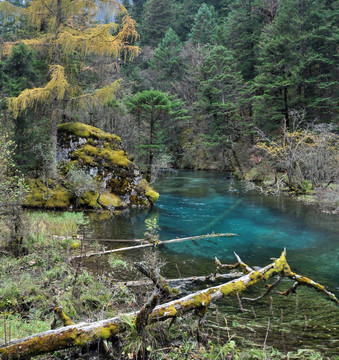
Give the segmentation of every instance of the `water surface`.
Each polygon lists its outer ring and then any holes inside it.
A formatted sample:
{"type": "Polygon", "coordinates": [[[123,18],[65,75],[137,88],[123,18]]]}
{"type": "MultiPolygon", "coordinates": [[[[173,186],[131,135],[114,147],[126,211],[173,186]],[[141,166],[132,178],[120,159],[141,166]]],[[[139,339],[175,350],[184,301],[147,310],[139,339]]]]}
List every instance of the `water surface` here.
{"type": "MultiPolygon", "coordinates": [[[[214,267],[214,256],[225,262],[234,262],[233,252],[238,253],[244,261],[252,265],[262,266],[268,264],[271,257],[278,257],[283,249],[287,248],[287,258],[293,270],[325,284],[334,292],[339,293],[339,264],[338,260],[339,226],[339,216],[320,213],[314,206],[306,206],[294,199],[286,197],[267,197],[254,192],[245,192],[243,184],[227,177],[225,173],[180,171],[162,176],[154,186],[161,194],[155,207],[149,211],[137,211],[125,214],[100,222],[100,226],[96,226],[96,236],[119,239],[141,238],[145,230],[145,218],[156,218],[161,229],[160,234],[161,240],[212,233],[230,232],[240,235],[235,237],[218,238],[171,244],[158,249],[170,262],[167,267],[167,271],[171,272],[171,261],[181,262],[182,265],[192,262],[214,267]]],[[[194,266],[184,266],[184,273],[196,275],[199,270],[194,266]]]]}
{"type": "MultiPolygon", "coordinates": [[[[242,183],[227,177],[224,173],[180,171],[162,176],[154,186],[161,195],[154,209],[142,211],[138,210],[127,212],[100,220],[95,213],[90,216],[89,237],[120,239],[129,239],[142,238],[145,230],[145,219],[156,218],[161,229],[160,236],[161,240],[212,233],[228,232],[240,234],[236,237],[216,238],[170,244],[160,247],[156,250],[167,264],[162,269],[162,274],[168,277],[177,277],[195,275],[207,275],[215,270],[214,257],[217,256],[223,263],[235,263],[233,251],[240,255],[244,262],[250,265],[263,266],[270,263],[272,257],[279,257],[283,249],[287,248],[287,259],[293,271],[311,278],[325,285],[331,291],[339,295],[339,272],[338,251],[339,229],[338,216],[322,214],[315,207],[305,206],[296,200],[286,197],[266,197],[255,192],[245,192],[242,183]]],[[[250,341],[262,346],[266,336],[268,319],[270,319],[270,328],[267,343],[285,352],[302,348],[314,349],[331,359],[338,355],[339,341],[339,308],[323,296],[312,289],[302,288],[297,293],[286,298],[278,295],[273,291],[272,298],[267,297],[253,306],[247,305],[249,311],[239,314],[237,300],[233,297],[218,302],[219,310],[211,308],[208,313],[209,321],[215,322],[218,313],[222,323],[227,316],[231,334],[238,343],[250,341]]],[[[128,261],[138,261],[143,257],[143,251],[136,250],[120,254],[128,261]]],[[[259,284],[245,292],[246,296],[255,297],[264,292],[264,284],[259,284]]],[[[103,258],[92,258],[92,268],[105,269],[103,258]]],[[[286,290],[293,283],[283,279],[278,291],[286,290]]],[[[128,246],[126,243],[108,243],[104,244],[109,248],[128,246]]],[[[125,273],[126,279],[131,279],[131,274],[125,273]]],[[[189,292],[197,288],[188,288],[189,292]]]]}

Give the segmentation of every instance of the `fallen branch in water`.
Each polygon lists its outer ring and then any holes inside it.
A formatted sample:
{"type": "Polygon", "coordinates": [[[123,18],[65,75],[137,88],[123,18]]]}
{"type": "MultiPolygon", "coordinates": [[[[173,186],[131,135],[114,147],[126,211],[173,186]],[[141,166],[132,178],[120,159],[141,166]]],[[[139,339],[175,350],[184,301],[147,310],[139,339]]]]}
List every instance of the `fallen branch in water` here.
{"type": "MultiPolygon", "coordinates": [[[[220,274],[218,273],[214,274],[210,274],[206,276],[193,276],[184,278],[170,279],[165,278],[168,283],[181,283],[208,282],[214,282],[220,280],[231,279],[235,279],[240,277],[244,274],[240,272],[231,272],[233,273],[224,274],[220,274]]],[[[135,281],[118,282],[114,285],[120,286],[118,285],[124,285],[129,287],[146,286],[154,284],[153,281],[149,280],[137,280],[135,281]]]]}
{"type": "MultiPolygon", "coordinates": [[[[181,314],[193,311],[201,317],[205,314],[210,303],[227,296],[232,295],[236,295],[262,280],[266,280],[271,277],[277,275],[288,277],[303,285],[313,288],[327,295],[334,303],[339,304],[339,300],[321,285],[305,277],[292,272],[289,265],[286,260],[286,250],[284,250],[279,258],[275,260],[270,264],[264,267],[244,275],[239,278],[217,286],[208,288],[155,307],[149,312],[146,320],[138,323],[143,325],[175,318],[181,314]]],[[[91,323],[81,323],[64,327],[33,335],[22,339],[14,340],[5,345],[0,346],[0,356],[2,360],[13,359],[23,359],[46,353],[77,346],[83,346],[89,343],[99,340],[108,340],[127,330],[123,318],[127,316],[136,324],[136,321],[140,320],[140,311],[118,316],[113,318],[91,323]]]]}
{"type": "MultiPolygon", "coordinates": [[[[119,252],[126,251],[143,248],[149,247],[153,247],[156,245],[153,243],[146,242],[148,243],[144,244],[143,244],[130,247],[125,247],[111,250],[107,250],[99,252],[85,254],[79,255],[73,257],[72,256],[70,260],[74,260],[82,258],[86,258],[94,256],[102,255],[119,252]]],[[[230,237],[239,236],[239,235],[231,233],[220,233],[216,234],[214,233],[210,233],[212,234],[201,235],[182,238],[170,239],[172,240],[159,241],[159,243],[155,246],[167,245],[165,244],[180,242],[190,240],[197,240],[209,238],[222,237],[230,237]]]]}

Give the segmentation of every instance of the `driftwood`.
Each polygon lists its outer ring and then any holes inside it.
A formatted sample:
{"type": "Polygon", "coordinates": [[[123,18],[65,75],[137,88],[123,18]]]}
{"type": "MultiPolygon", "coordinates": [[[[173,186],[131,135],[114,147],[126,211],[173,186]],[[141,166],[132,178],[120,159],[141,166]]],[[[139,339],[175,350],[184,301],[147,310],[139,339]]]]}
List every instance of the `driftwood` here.
{"type": "MultiPolygon", "coordinates": [[[[286,250],[284,250],[280,257],[265,267],[255,270],[236,279],[223,284],[205,289],[155,307],[149,313],[147,317],[147,324],[174,318],[188,312],[193,311],[197,314],[203,315],[210,304],[210,303],[227,296],[236,295],[262,280],[266,280],[271,277],[276,275],[288,277],[294,280],[301,285],[305,285],[315,289],[327,295],[334,303],[339,304],[339,301],[336,296],[328,291],[321,285],[305,277],[292,272],[286,260],[286,250]]],[[[76,346],[81,346],[99,340],[108,340],[114,337],[120,333],[127,330],[124,320],[127,315],[135,324],[141,311],[137,311],[126,315],[91,323],[81,323],[37,334],[18,340],[14,340],[7,344],[0,346],[0,355],[1,359],[23,359],[42,354],[76,346]]]]}
{"type": "MultiPolygon", "coordinates": [[[[208,275],[206,276],[193,276],[184,278],[170,279],[166,278],[167,283],[183,283],[206,282],[213,282],[221,280],[230,279],[235,279],[240,277],[244,274],[240,272],[231,272],[233,273],[221,274],[217,273],[208,275]]],[[[135,281],[117,282],[116,285],[122,285],[130,287],[145,286],[151,285],[155,283],[151,280],[137,280],[135,281]]]]}
{"type": "Polygon", "coordinates": [[[156,245],[153,243],[148,242],[145,244],[138,245],[130,247],[126,247],[110,250],[103,251],[99,252],[84,254],[72,257],[71,260],[74,260],[82,258],[86,258],[94,256],[102,255],[126,251],[143,248],[150,247],[165,245],[170,243],[174,243],[179,242],[190,240],[197,240],[209,238],[222,237],[230,237],[239,236],[238,234],[228,233],[210,233],[212,234],[201,235],[182,238],[170,239],[172,240],[159,241],[156,245]]]}

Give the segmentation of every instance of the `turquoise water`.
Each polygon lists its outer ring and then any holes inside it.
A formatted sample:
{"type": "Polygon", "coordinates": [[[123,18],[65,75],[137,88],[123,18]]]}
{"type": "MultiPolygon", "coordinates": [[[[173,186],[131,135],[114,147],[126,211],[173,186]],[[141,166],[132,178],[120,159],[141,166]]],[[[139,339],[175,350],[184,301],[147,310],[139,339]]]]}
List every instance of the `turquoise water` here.
{"type": "Polygon", "coordinates": [[[306,206],[292,199],[286,198],[266,197],[254,192],[249,193],[244,192],[242,183],[226,178],[224,174],[209,172],[183,172],[171,177],[164,177],[155,185],[161,195],[154,213],[162,229],[161,238],[171,238],[204,234],[212,232],[230,232],[240,234],[236,237],[202,240],[169,245],[167,251],[184,254],[190,257],[202,257],[214,260],[214,255],[226,262],[233,262],[233,252],[237,252],[246,263],[261,266],[267,264],[271,257],[278,257],[283,249],[287,248],[287,258],[294,271],[310,276],[319,281],[323,281],[332,291],[339,291],[339,227],[338,216],[323,214],[313,207],[306,206]]]}
{"type": "MultiPolygon", "coordinates": [[[[189,275],[202,275],[214,270],[214,256],[225,262],[234,262],[233,252],[238,253],[244,261],[251,265],[263,266],[269,263],[271,257],[278,257],[283,249],[287,248],[287,259],[294,271],[324,283],[332,292],[339,293],[339,264],[338,260],[339,228],[339,216],[323,214],[311,206],[305,206],[296,200],[285,197],[266,197],[255,192],[245,192],[242,183],[227,178],[225,173],[181,171],[161,176],[154,185],[161,195],[153,210],[133,212],[116,216],[112,219],[100,222],[100,226],[95,227],[96,237],[119,239],[141,238],[145,230],[145,218],[156,218],[161,228],[160,240],[211,233],[230,232],[240,234],[235,237],[218,238],[170,244],[165,247],[160,247],[159,251],[168,263],[164,270],[168,276],[189,275]]],[[[139,252],[127,255],[138,258],[139,252]]]]}
{"type": "MultiPolygon", "coordinates": [[[[305,206],[296,200],[285,197],[266,197],[254,192],[245,192],[242,183],[228,178],[223,173],[182,171],[171,174],[163,175],[154,185],[161,195],[155,207],[150,210],[125,212],[110,218],[100,220],[97,213],[92,214],[87,236],[99,238],[124,239],[142,238],[145,230],[145,219],[156,218],[161,228],[160,240],[198,235],[214,232],[230,232],[240,234],[236,237],[216,238],[170,244],[158,247],[156,252],[166,264],[161,271],[164,276],[170,278],[199,275],[208,275],[215,270],[214,257],[217,256],[223,263],[235,263],[233,251],[238,253],[245,262],[252,266],[263,266],[270,263],[272,257],[278,257],[283,249],[287,248],[287,259],[293,271],[311,278],[323,284],[331,291],[339,295],[339,268],[338,255],[339,227],[338,216],[323,214],[311,206],[305,206]]],[[[311,289],[303,287],[298,292],[287,297],[279,296],[274,289],[271,297],[266,297],[254,305],[245,305],[248,311],[239,314],[237,299],[231,296],[218,302],[218,311],[212,307],[207,314],[207,330],[209,321],[222,323],[227,316],[231,336],[246,348],[246,341],[261,347],[267,335],[267,322],[270,318],[270,327],[267,343],[284,352],[305,348],[319,351],[329,359],[338,354],[339,342],[339,308],[324,296],[311,289]]],[[[139,261],[143,256],[143,252],[139,249],[119,254],[128,262],[139,261]]],[[[97,271],[108,271],[104,258],[93,257],[88,266],[97,271]]],[[[260,283],[246,291],[246,296],[255,297],[264,292],[264,283],[260,283]]],[[[136,272],[129,273],[114,274],[119,279],[129,280],[140,275],[136,272]]],[[[287,289],[293,282],[284,279],[276,290],[282,291],[287,289]]],[[[106,248],[123,247],[133,244],[105,242],[106,248]]],[[[182,287],[184,291],[195,291],[197,287],[182,287]]],[[[201,284],[202,288],[212,284],[201,284]]],[[[222,336],[227,339],[227,334],[223,332],[222,336]]]]}

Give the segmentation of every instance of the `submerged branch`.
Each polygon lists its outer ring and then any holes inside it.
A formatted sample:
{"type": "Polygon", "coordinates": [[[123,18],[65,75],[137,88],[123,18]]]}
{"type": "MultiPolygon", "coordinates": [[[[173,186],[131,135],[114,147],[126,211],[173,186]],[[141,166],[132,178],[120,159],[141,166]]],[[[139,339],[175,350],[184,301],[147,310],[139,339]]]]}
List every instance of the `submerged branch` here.
{"type": "MultiPolygon", "coordinates": [[[[180,242],[190,240],[197,240],[209,238],[224,237],[230,237],[239,236],[238,234],[228,233],[210,233],[212,234],[201,235],[182,238],[170,239],[172,240],[159,241],[159,243],[155,246],[167,245],[165,244],[180,242]]],[[[110,250],[103,251],[99,252],[84,254],[72,257],[70,260],[74,260],[82,258],[108,254],[113,253],[132,250],[143,248],[152,247],[154,247],[154,243],[145,243],[147,244],[143,244],[130,247],[126,247],[110,250]]]]}
{"type": "MultiPolygon", "coordinates": [[[[231,272],[233,273],[224,274],[220,274],[218,273],[214,274],[210,274],[206,276],[193,276],[184,278],[170,279],[166,279],[167,283],[183,283],[188,282],[186,283],[203,282],[214,282],[220,280],[231,279],[235,279],[240,277],[244,274],[240,272],[231,272]]],[[[117,282],[116,285],[124,285],[129,287],[145,286],[152,285],[154,281],[150,280],[137,280],[135,281],[117,282]]]]}

